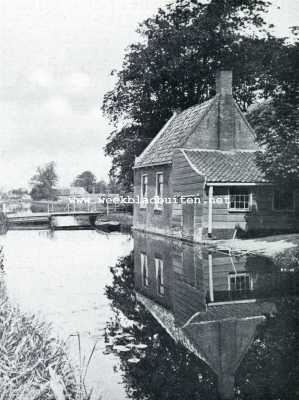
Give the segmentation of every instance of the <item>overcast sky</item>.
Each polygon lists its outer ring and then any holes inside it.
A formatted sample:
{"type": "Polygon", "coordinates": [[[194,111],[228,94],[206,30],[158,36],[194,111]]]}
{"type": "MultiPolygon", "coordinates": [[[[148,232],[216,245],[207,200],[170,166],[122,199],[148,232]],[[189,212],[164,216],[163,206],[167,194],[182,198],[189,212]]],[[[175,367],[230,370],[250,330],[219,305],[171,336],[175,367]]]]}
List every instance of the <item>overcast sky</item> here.
{"type": "MultiPolygon", "coordinates": [[[[167,4],[170,0],[0,0],[0,178],[0,188],[26,187],[37,166],[52,160],[56,162],[61,186],[69,184],[77,174],[87,169],[93,171],[98,179],[106,178],[110,165],[110,160],[104,157],[103,146],[111,129],[101,113],[100,108],[104,93],[113,87],[113,81],[109,74],[112,69],[121,67],[125,47],[137,39],[136,28],[138,23],[155,13],[158,7],[167,4]]],[[[299,0],[276,0],[275,4],[281,6],[280,10],[273,8],[269,18],[276,26],[277,34],[286,35],[288,26],[298,24],[299,16],[299,0]]]]}

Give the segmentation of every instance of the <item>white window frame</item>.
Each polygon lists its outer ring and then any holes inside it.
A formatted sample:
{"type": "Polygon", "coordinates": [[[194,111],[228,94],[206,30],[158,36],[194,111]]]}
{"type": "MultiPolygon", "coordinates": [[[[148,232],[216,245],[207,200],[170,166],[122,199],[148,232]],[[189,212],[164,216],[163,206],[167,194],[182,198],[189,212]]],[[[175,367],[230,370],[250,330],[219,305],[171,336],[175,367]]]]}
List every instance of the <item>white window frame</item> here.
{"type": "Polygon", "coordinates": [[[147,198],[148,192],[148,174],[142,174],[141,177],[141,187],[140,204],[140,208],[145,209],[147,206],[147,202],[144,201],[144,198],[147,198]],[[144,193],[143,187],[144,189],[144,177],[146,181],[146,188],[145,195],[144,195],[143,191],[144,193]]]}
{"type": "Polygon", "coordinates": [[[276,212],[294,212],[295,210],[295,195],[294,191],[291,191],[293,199],[293,201],[292,208],[288,208],[280,209],[275,208],[275,192],[280,192],[280,190],[278,189],[273,189],[272,194],[272,210],[276,212]]]}
{"type": "Polygon", "coordinates": [[[142,286],[144,287],[148,287],[149,285],[149,276],[148,263],[148,259],[146,254],[142,252],[140,253],[141,267],[141,276],[142,286]]]}
{"type": "Polygon", "coordinates": [[[253,291],[253,281],[252,276],[250,273],[246,272],[235,272],[237,273],[232,273],[228,274],[228,291],[232,291],[231,284],[231,278],[233,277],[235,278],[244,276],[245,277],[249,277],[249,289],[243,289],[235,290],[235,292],[241,292],[247,290],[253,291]]]}
{"type": "Polygon", "coordinates": [[[228,210],[231,212],[250,212],[252,208],[253,198],[252,193],[253,192],[248,189],[248,207],[244,208],[239,208],[231,207],[231,196],[247,196],[247,194],[243,194],[237,195],[231,194],[231,191],[233,187],[240,188],[242,188],[242,186],[233,186],[228,188],[228,210]]]}
{"type": "Polygon", "coordinates": [[[155,273],[156,277],[157,291],[158,295],[162,297],[165,295],[164,276],[164,264],[162,259],[157,257],[155,257],[155,273]],[[161,272],[161,282],[159,286],[158,278],[159,268],[161,272]]]}
{"type": "Polygon", "coordinates": [[[163,208],[163,202],[158,200],[163,199],[164,183],[164,176],[163,172],[157,172],[156,175],[155,194],[156,199],[154,207],[155,210],[161,211],[163,208]],[[162,177],[161,188],[161,192],[159,197],[158,192],[158,191],[159,177],[162,177]]]}

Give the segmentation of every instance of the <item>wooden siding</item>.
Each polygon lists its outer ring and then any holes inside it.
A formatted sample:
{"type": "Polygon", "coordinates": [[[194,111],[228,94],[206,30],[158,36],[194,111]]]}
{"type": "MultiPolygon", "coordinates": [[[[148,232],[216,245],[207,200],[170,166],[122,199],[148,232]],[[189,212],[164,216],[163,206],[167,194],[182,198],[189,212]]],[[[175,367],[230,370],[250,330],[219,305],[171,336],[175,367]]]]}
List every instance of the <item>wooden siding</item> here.
{"type": "Polygon", "coordinates": [[[173,183],[173,195],[183,199],[180,200],[186,204],[180,204],[172,218],[172,226],[173,232],[177,232],[177,236],[185,239],[199,241],[202,239],[202,221],[203,211],[204,177],[195,172],[191,167],[181,151],[179,150],[174,153],[172,181],[173,183]],[[196,204],[187,204],[187,197],[196,198],[196,204]]]}
{"type": "MultiPolygon", "coordinates": [[[[164,204],[161,210],[155,210],[155,204],[148,204],[146,208],[140,208],[140,204],[134,204],[134,209],[133,224],[134,228],[155,233],[171,235],[171,226],[172,204],[164,204]]],[[[137,198],[141,193],[141,176],[146,173],[148,177],[148,199],[154,198],[156,191],[156,174],[162,171],[164,180],[163,185],[163,197],[172,198],[171,167],[163,165],[162,166],[136,169],[134,175],[134,197],[137,198]]]]}
{"type": "MultiPolygon", "coordinates": [[[[249,211],[230,211],[227,203],[228,187],[217,187],[217,192],[214,196],[212,219],[212,237],[221,239],[227,237],[232,237],[234,230],[238,227],[247,232],[278,231],[295,231],[299,229],[299,197],[297,192],[295,195],[295,202],[296,206],[294,211],[277,212],[272,209],[272,204],[273,188],[270,186],[251,186],[249,188],[252,193],[252,209],[249,211]],[[217,199],[222,200],[222,202],[217,203],[217,199]]],[[[204,203],[203,218],[203,235],[207,237],[208,221],[208,202],[204,203]]]]}

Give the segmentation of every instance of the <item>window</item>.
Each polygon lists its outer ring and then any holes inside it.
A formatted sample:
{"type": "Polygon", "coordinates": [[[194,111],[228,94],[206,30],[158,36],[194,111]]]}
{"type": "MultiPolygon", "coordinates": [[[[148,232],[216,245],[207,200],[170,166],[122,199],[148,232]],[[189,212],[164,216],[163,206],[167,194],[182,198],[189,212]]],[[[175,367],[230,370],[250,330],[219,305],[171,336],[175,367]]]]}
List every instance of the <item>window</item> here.
{"type": "Polygon", "coordinates": [[[155,192],[156,198],[155,205],[155,209],[160,210],[162,209],[162,205],[163,205],[162,201],[163,193],[163,186],[164,182],[163,173],[160,172],[156,174],[156,194],[155,192]]]}
{"type": "Polygon", "coordinates": [[[147,200],[148,188],[148,176],[146,175],[142,175],[141,178],[141,191],[140,206],[141,208],[145,208],[147,203],[146,200],[147,200]]]}
{"type": "Polygon", "coordinates": [[[229,210],[232,211],[249,211],[251,207],[252,199],[252,195],[246,187],[233,187],[229,189],[229,210]]]}
{"type": "Polygon", "coordinates": [[[228,287],[229,291],[237,292],[242,291],[248,291],[253,289],[253,283],[251,277],[249,273],[238,273],[234,274],[229,274],[228,281],[228,287]]]}
{"type": "Polygon", "coordinates": [[[159,258],[155,258],[156,279],[157,285],[157,291],[160,296],[164,296],[165,292],[164,281],[164,275],[163,260],[159,258]]]}
{"type": "Polygon", "coordinates": [[[273,196],[273,209],[279,211],[293,210],[294,208],[294,197],[293,192],[287,191],[285,191],[275,190],[273,196]]]}
{"type": "Polygon", "coordinates": [[[141,266],[142,282],[142,286],[147,287],[149,286],[148,265],[147,255],[145,253],[141,253],[140,255],[141,261],[141,266]]]}

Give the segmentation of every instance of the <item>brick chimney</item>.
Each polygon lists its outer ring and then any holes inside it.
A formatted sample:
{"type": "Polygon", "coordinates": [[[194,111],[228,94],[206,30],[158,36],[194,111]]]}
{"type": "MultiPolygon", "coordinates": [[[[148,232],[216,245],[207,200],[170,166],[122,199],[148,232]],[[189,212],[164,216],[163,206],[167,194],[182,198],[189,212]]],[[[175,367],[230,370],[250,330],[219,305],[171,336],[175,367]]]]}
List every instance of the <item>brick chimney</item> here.
{"type": "Polygon", "coordinates": [[[234,102],[232,94],[232,70],[219,70],[216,75],[216,93],[219,97],[218,122],[218,148],[221,150],[231,150],[235,148],[235,119],[234,110],[235,110],[233,102],[234,102]]]}
{"type": "Polygon", "coordinates": [[[218,70],[216,74],[216,93],[222,95],[232,95],[232,71],[230,70],[218,70]]]}

